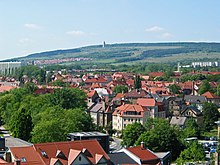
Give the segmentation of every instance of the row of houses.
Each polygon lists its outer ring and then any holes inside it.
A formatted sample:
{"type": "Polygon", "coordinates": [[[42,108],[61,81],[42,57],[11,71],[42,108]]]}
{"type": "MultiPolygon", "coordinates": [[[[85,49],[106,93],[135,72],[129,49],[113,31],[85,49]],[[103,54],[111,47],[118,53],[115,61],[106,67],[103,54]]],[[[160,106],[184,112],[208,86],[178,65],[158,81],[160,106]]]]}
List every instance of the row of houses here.
{"type": "Polygon", "coordinates": [[[146,148],[142,142],[140,146],[125,148],[113,153],[106,153],[98,142],[97,140],[79,140],[77,141],[56,142],[33,144],[33,145],[18,147],[10,147],[1,160],[0,158],[0,164],[5,165],[106,165],[129,164],[140,165],[145,164],[158,165],[160,164],[169,165],[171,161],[171,156],[170,152],[164,152],[156,153],[146,148]]]}

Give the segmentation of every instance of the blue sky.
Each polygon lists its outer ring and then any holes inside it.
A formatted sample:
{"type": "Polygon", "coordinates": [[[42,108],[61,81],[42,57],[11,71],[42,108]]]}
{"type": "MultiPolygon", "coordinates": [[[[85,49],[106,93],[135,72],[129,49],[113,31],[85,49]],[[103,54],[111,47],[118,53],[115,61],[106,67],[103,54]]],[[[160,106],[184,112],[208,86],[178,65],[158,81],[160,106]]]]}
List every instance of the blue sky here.
{"type": "Polygon", "coordinates": [[[220,14],[219,12],[220,0],[0,0],[0,59],[4,59],[23,56],[33,53],[51,50],[73,48],[90,45],[100,44],[104,41],[108,43],[141,42],[194,41],[216,42],[220,41],[220,14]]]}

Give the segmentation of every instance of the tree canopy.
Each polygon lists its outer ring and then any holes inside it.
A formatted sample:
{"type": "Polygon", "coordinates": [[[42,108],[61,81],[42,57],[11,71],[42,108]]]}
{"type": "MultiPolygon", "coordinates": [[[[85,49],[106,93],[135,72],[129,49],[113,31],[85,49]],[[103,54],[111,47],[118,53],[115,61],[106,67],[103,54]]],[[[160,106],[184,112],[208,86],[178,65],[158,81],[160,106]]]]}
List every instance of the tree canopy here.
{"type": "Polygon", "coordinates": [[[136,141],[142,133],[144,133],[145,130],[144,125],[143,127],[141,123],[139,123],[135,122],[135,123],[127,125],[127,127],[123,130],[123,134],[122,139],[123,140],[122,145],[124,145],[128,147],[131,146],[133,146],[136,141]]]}
{"type": "Polygon", "coordinates": [[[179,157],[176,162],[177,162],[177,164],[181,165],[186,163],[190,163],[193,162],[193,163],[197,162],[201,162],[205,161],[205,157],[206,157],[204,150],[201,144],[198,144],[198,142],[193,142],[188,146],[190,147],[182,151],[179,157]]]}
{"type": "Polygon", "coordinates": [[[33,92],[36,88],[30,84],[23,87],[9,91],[11,92],[6,92],[0,96],[0,113],[3,121],[7,127],[12,133],[16,137],[29,141],[37,143],[40,142],[58,141],[65,140],[67,133],[79,131],[89,131],[94,130],[95,127],[90,116],[85,111],[87,107],[85,100],[86,100],[86,96],[84,92],[79,89],[65,88],[61,88],[55,89],[53,93],[43,94],[41,95],[33,94],[33,92]]]}

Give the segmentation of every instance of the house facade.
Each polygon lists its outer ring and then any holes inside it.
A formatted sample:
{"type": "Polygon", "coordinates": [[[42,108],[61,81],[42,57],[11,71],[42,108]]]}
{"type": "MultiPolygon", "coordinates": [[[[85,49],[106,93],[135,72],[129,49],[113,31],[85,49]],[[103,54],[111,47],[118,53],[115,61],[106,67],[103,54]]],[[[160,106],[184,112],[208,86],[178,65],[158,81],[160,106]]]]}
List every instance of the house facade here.
{"type": "Polygon", "coordinates": [[[150,112],[147,108],[140,106],[142,105],[133,104],[135,105],[129,104],[125,104],[118,107],[116,108],[113,114],[113,129],[117,130],[118,131],[122,131],[128,124],[132,124],[133,123],[138,122],[142,124],[146,122],[147,118],[151,117],[150,116],[150,112]]]}

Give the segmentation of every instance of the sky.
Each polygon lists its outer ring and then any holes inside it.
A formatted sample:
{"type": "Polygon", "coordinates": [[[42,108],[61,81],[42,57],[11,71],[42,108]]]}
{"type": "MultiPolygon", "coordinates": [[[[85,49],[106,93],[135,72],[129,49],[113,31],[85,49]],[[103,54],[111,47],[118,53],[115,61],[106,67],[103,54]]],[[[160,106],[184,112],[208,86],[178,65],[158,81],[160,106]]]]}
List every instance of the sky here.
{"type": "Polygon", "coordinates": [[[220,14],[219,12],[220,0],[0,0],[0,60],[24,56],[34,53],[53,50],[74,48],[91,45],[101,45],[105,40],[106,44],[117,43],[135,43],[139,42],[144,43],[151,42],[179,42],[184,41],[189,42],[193,41],[200,42],[220,42],[220,14]]]}

